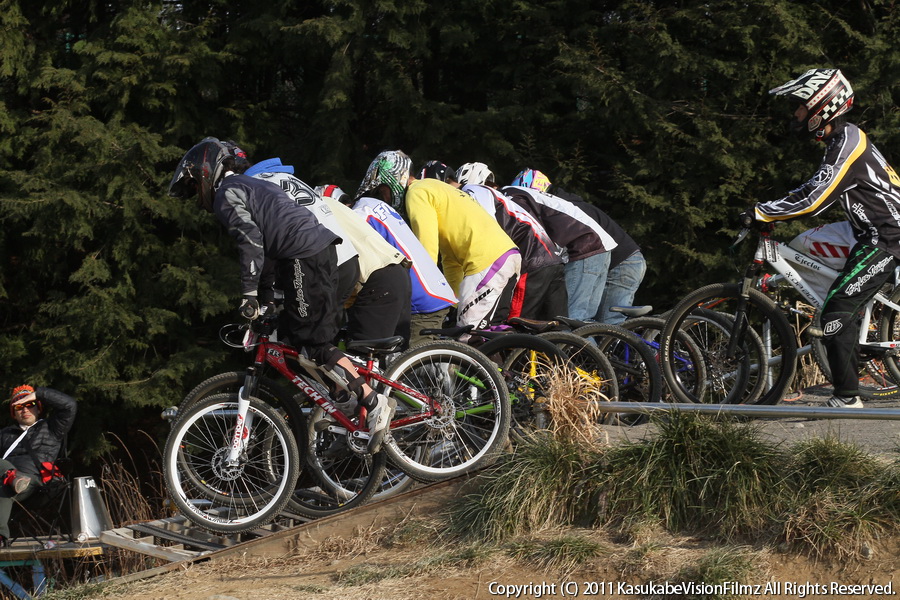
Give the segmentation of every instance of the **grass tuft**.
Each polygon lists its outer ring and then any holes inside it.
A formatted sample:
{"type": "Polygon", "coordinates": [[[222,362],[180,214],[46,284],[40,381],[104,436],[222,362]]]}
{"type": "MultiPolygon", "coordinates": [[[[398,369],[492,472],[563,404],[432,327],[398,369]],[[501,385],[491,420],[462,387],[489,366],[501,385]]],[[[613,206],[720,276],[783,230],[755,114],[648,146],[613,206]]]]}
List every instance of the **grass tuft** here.
{"type": "MultiPolygon", "coordinates": [[[[683,566],[676,577],[678,581],[691,582],[705,586],[714,586],[727,583],[749,584],[760,580],[761,562],[759,555],[747,547],[737,546],[710,549],[691,564],[683,566]]],[[[700,594],[691,597],[706,600],[728,600],[747,597],[731,587],[708,590],[704,589],[700,594]]]]}
{"type": "Polygon", "coordinates": [[[863,546],[871,544],[885,532],[898,530],[898,484],[900,480],[895,465],[886,465],[857,446],[829,437],[806,440],[793,446],[789,466],[788,482],[783,491],[787,506],[781,518],[781,539],[791,547],[815,557],[832,556],[843,558],[857,554],[863,546]]]}
{"type": "Polygon", "coordinates": [[[565,535],[550,540],[540,539],[532,539],[516,542],[510,545],[508,551],[513,557],[531,562],[544,569],[552,569],[568,574],[593,559],[610,554],[610,550],[607,546],[583,536],[571,535],[565,535]]]}
{"type": "Polygon", "coordinates": [[[551,436],[533,436],[501,461],[480,475],[481,483],[476,491],[465,496],[449,510],[450,530],[455,534],[484,541],[500,541],[516,536],[573,524],[583,509],[583,499],[588,489],[582,484],[586,479],[583,472],[587,465],[596,461],[595,452],[581,444],[551,436]]]}
{"type": "Polygon", "coordinates": [[[728,419],[716,419],[674,411],[656,420],[660,432],[651,439],[624,443],[609,449],[604,467],[608,484],[606,514],[597,514],[598,521],[618,523],[627,528],[634,523],[657,520],[671,531],[705,532],[727,538],[760,531],[767,525],[770,506],[784,480],[783,467],[786,460],[784,452],[764,441],[758,429],[752,425],[728,419]]]}
{"type": "Polygon", "coordinates": [[[557,439],[594,446],[602,437],[601,419],[604,413],[600,409],[600,402],[608,402],[608,398],[602,394],[595,381],[585,376],[581,376],[573,369],[564,365],[553,365],[550,369],[548,379],[548,393],[545,409],[549,415],[549,433],[557,439]]]}

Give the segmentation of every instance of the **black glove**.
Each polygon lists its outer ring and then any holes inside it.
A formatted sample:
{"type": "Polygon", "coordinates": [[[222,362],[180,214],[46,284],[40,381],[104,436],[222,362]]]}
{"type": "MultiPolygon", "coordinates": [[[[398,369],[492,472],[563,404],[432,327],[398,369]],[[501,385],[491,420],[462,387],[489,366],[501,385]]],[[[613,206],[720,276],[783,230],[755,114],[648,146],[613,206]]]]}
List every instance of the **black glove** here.
{"type": "Polygon", "coordinates": [[[755,212],[753,209],[748,209],[738,215],[738,221],[742,228],[751,228],[756,221],[755,212]]]}
{"type": "Polygon", "coordinates": [[[249,320],[254,320],[258,318],[260,314],[260,305],[256,297],[246,296],[243,299],[239,309],[241,316],[249,320]]]}

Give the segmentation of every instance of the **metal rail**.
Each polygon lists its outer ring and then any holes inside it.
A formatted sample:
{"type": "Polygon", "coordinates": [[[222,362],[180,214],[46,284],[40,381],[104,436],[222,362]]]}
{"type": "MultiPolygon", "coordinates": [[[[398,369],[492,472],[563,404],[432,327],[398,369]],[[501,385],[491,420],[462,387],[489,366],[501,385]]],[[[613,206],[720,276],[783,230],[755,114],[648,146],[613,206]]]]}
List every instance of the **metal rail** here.
{"type": "Polygon", "coordinates": [[[607,413],[622,413],[645,414],[676,411],[702,414],[744,416],[771,418],[799,418],[900,420],[900,408],[861,408],[799,407],[776,405],[708,404],[667,403],[615,402],[598,402],[598,410],[607,413]]]}

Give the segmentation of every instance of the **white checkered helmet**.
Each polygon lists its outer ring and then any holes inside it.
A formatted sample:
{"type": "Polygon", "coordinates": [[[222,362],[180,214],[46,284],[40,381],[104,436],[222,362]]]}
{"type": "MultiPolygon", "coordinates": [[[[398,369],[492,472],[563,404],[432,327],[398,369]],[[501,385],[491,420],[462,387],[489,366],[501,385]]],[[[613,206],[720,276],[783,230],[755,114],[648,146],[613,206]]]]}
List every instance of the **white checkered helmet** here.
{"type": "Polygon", "coordinates": [[[838,69],[810,69],[799,77],[769,91],[773,95],[786,96],[790,99],[805,106],[808,112],[804,120],[793,118],[791,122],[791,130],[804,134],[812,134],[818,141],[824,138],[826,125],[852,108],[854,95],[851,85],[838,69]]]}
{"type": "Polygon", "coordinates": [[[482,185],[487,182],[491,183],[495,183],[494,175],[486,164],[478,162],[464,163],[456,172],[456,180],[462,185],[482,185]]]}

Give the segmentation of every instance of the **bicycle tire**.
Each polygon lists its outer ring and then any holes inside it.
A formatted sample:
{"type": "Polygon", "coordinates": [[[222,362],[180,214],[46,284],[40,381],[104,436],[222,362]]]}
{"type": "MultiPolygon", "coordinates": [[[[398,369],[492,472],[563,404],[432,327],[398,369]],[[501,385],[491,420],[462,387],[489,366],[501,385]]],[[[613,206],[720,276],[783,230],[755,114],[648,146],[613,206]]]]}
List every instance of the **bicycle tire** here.
{"type": "Polygon", "coordinates": [[[521,442],[537,430],[543,430],[547,428],[549,416],[545,407],[549,393],[550,377],[554,368],[558,365],[565,365],[567,355],[553,342],[530,334],[518,333],[510,333],[487,341],[477,348],[494,362],[500,365],[502,376],[507,385],[512,410],[510,430],[511,438],[521,442]]]}
{"type": "MultiPolygon", "coordinates": [[[[663,378],[653,350],[640,336],[620,326],[603,323],[593,323],[574,330],[573,334],[583,338],[592,340],[610,361],[616,374],[620,402],[661,402],[663,390],[663,378]]],[[[605,424],[632,426],[642,423],[648,419],[648,415],[631,413],[607,413],[605,424]]]]}
{"type": "Polygon", "coordinates": [[[449,341],[431,341],[411,348],[395,359],[385,375],[389,379],[436,399],[444,409],[422,420],[395,427],[399,419],[419,413],[422,407],[410,404],[401,392],[389,386],[384,386],[383,393],[397,398],[397,411],[383,448],[391,462],[411,477],[424,482],[438,481],[464,474],[491,464],[500,454],[508,440],[511,412],[509,396],[497,366],[479,351],[462,343],[449,341]]]}
{"type": "Polygon", "coordinates": [[[163,475],[170,498],[186,518],[200,527],[222,533],[238,533],[254,529],[273,520],[285,507],[296,484],[299,472],[300,454],[293,434],[286,422],[276,410],[257,398],[250,397],[247,443],[236,466],[226,466],[223,461],[231,445],[239,398],[236,393],[215,395],[198,401],[176,421],[168,437],[163,454],[163,475]]]}
{"type": "MultiPolygon", "coordinates": [[[[701,387],[704,383],[706,377],[705,364],[701,351],[697,343],[683,331],[679,330],[676,337],[676,344],[675,357],[678,365],[676,382],[688,392],[698,396],[702,394],[701,387]]],[[[622,327],[639,335],[652,349],[663,380],[665,398],[670,397],[669,385],[662,373],[659,356],[659,338],[665,323],[665,319],[654,316],[642,316],[628,319],[622,323],[622,327]]]]}
{"type": "MultiPolygon", "coordinates": [[[[322,413],[315,413],[315,408],[302,409],[296,396],[305,396],[300,392],[293,397],[274,380],[260,376],[254,395],[268,404],[284,411],[299,448],[307,449],[296,487],[287,504],[287,511],[312,519],[339,513],[364,504],[386,484],[381,483],[387,463],[387,457],[381,453],[367,457],[354,452],[347,444],[346,436],[314,431],[322,418],[322,413]],[[317,415],[316,422],[311,422],[307,415],[317,415]]],[[[244,384],[246,372],[231,371],[213,376],[194,387],[179,406],[179,414],[207,396],[228,392],[237,392],[244,384]]],[[[316,406],[309,401],[310,408],[316,406]]]]}
{"type": "Polygon", "coordinates": [[[615,401],[619,398],[618,379],[614,368],[608,357],[589,341],[571,332],[559,331],[551,331],[537,334],[537,337],[547,339],[551,341],[567,354],[568,366],[576,368],[582,377],[587,377],[594,381],[598,387],[598,391],[609,401],[615,401]]]}
{"type": "MultiPolygon", "coordinates": [[[[894,310],[887,306],[883,306],[881,312],[879,320],[878,338],[880,342],[885,342],[895,340],[900,340],[900,312],[894,310]]],[[[892,378],[895,382],[900,383],[900,359],[895,353],[887,353],[882,359],[892,378]]],[[[895,304],[900,304],[900,285],[892,291],[889,297],[890,301],[895,304]]]]}
{"type": "Polygon", "coordinates": [[[310,467],[318,482],[316,486],[298,485],[288,503],[288,509],[314,519],[332,515],[363,505],[376,495],[383,488],[387,458],[384,453],[369,454],[355,451],[349,446],[349,439],[346,433],[333,433],[327,428],[328,420],[324,409],[316,405],[307,419],[309,445],[306,464],[310,467]]]}
{"type": "MultiPolygon", "coordinates": [[[[860,373],[858,395],[864,398],[875,399],[891,399],[900,397],[900,388],[897,384],[899,373],[896,356],[888,353],[884,357],[863,362],[860,366],[860,373]],[[869,385],[865,383],[870,378],[876,385],[869,385]]],[[[878,324],[878,332],[869,332],[879,341],[896,341],[900,340],[896,335],[900,332],[900,319],[894,310],[884,305],[878,324]]],[[[829,382],[833,383],[832,374],[823,338],[818,336],[810,336],[809,340],[815,361],[823,375],[829,382]]],[[[821,307],[816,312],[813,321],[815,326],[821,329],[821,307]]],[[[896,303],[900,298],[900,288],[893,293],[891,300],[896,303]]]]}
{"type": "MultiPolygon", "coordinates": [[[[736,333],[741,337],[733,342],[738,353],[727,360],[744,359],[738,354],[745,348],[748,338],[747,329],[769,325],[771,329],[773,355],[767,362],[769,377],[766,391],[754,402],[760,404],[774,404],[782,398],[794,379],[797,359],[797,346],[793,331],[785,316],[771,300],[759,291],[750,289],[746,306],[747,321],[736,333]]],[[[711,284],[689,294],[678,303],[667,319],[661,336],[660,355],[662,370],[673,394],[679,401],[689,403],[704,402],[710,392],[699,398],[686,392],[681,386],[675,384],[675,360],[673,355],[675,334],[693,315],[694,310],[700,306],[729,315],[735,315],[739,306],[741,286],[737,284],[711,284]]],[[[726,358],[718,354],[707,363],[707,370],[712,365],[719,369],[715,362],[726,358]]]]}
{"type": "Polygon", "coordinates": [[[738,354],[732,359],[724,359],[723,354],[727,349],[734,323],[734,315],[703,308],[696,308],[685,322],[682,329],[700,348],[705,358],[705,377],[702,394],[698,397],[706,397],[706,402],[726,404],[755,404],[762,398],[768,384],[769,367],[766,359],[767,353],[763,340],[753,327],[747,329],[738,354]]]}

